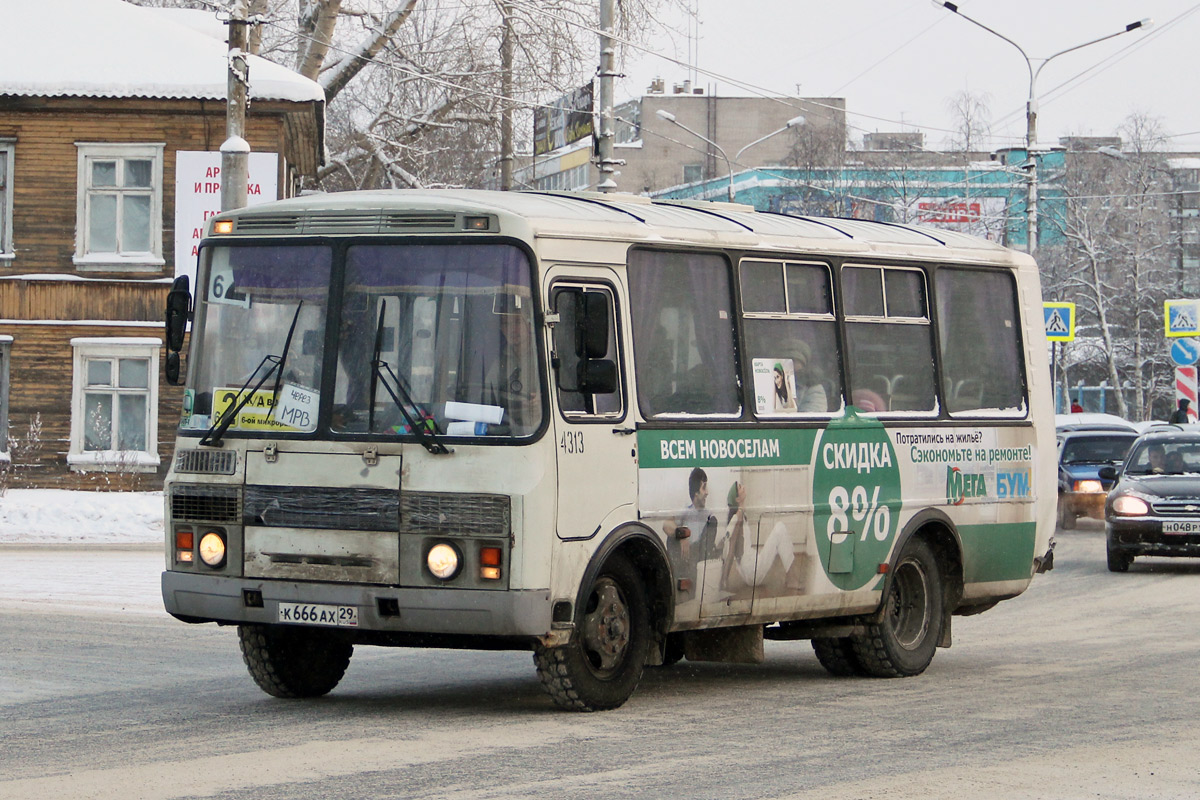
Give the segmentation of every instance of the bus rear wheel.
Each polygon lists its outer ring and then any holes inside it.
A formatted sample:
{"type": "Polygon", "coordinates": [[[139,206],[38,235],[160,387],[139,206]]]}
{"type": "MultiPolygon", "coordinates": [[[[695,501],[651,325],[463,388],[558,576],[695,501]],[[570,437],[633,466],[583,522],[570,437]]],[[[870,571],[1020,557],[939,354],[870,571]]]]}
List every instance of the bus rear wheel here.
{"type": "Polygon", "coordinates": [[[648,605],[640,576],[627,559],[617,554],[608,560],[593,581],[576,613],[575,630],[569,645],[552,648],[535,646],[534,659],[540,681],[557,706],[568,710],[585,711],[609,710],[620,706],[630,697],[640,681],[644,669],[650,638],[648,605]]]}
{"type": "Polygon", "coordinates": [[[832,675],[840,677],[856,676],[866,674],[855,652],[853,644],[848,637],[818,637],[811,640],[812,647],[820,664],[832,675]]]}
{"type": "Polygon", "coordinates": [[[251,675],[259,687],[269,695],[282,698],[307,698],[325,695],[337,686],[344,674],[353,652],[351,644],[328,632],[287,626],[245,624],[238,627],[240,645],[243,658],[251,675]]]}
{"type": "Polygon", "coordinates": [[[880,621],[867,624],[865,633],[852,636],[851,641],[856,656],[865,673],[877,677],[900,677],[918,675],[926,669],[933,658],[943,625],[943,597],[940,567],[930,544],[915,537],[906,543],[892,571],[880,621]]]}

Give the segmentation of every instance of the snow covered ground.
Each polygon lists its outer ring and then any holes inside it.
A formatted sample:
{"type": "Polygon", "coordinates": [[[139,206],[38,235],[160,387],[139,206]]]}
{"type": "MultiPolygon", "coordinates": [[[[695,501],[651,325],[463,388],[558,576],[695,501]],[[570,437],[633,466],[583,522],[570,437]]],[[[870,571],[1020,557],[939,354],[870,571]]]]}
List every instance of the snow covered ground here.
{"type": "Polygon", "coordinates": [[[102,492],[47,489],[11,489],[0,498],[0,544],[38,545],[43,544],[133,544],[160,545],[163,540],[164,512],[162,492],[102,492]]]}

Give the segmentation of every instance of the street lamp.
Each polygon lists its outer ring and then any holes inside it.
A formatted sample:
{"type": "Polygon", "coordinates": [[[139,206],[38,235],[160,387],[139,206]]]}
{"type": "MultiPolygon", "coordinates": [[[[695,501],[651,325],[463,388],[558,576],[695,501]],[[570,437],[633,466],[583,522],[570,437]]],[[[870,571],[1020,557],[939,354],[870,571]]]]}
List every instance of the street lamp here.
{"type": "Polygon", "coordinates": [[[956,4],[943,0],[932,0],[934,5],[948,10],[1015,47],[1025,60],[1029,76],[1029,91],[1026,110],[1027,129],[1026,134],[1026,148],[1028,161],[1027,206],[1028,251],[1031,255],[1036,251],[1038,231],[1037,211],[1038,189],[1037,163],[1033,153],[1037,140],[1037,109],[1036,82],[1041,70],[1054,58],[1138,29],[1147,30],[1154,24],[1150,18],[1128,24],[1121,30],[1068,48],[1041,59],[1031,59],[1019,44],[1000,33],[961,12],[956,4]],[[1034,60],[1041,61],[1035,70],[1033,66],[1034,60]]]}
{"type": "MultiPolygon", "coordinates": [[[[735,196],[731,162],[723,149],[711,140],[679,122],[674,115],[664,109],[657,109],[656,116],[679,127],[715,148],[726,162],[729,182],[728,191],[728,202],[734,202],[735,196]]],[[[736,154],[733,160],[735,162],[749,148],[771,137],[795,127],[805,124],[806,118],[801,115],[788,120],[784,126],[753,141],[741,148],[736,154]]]]}

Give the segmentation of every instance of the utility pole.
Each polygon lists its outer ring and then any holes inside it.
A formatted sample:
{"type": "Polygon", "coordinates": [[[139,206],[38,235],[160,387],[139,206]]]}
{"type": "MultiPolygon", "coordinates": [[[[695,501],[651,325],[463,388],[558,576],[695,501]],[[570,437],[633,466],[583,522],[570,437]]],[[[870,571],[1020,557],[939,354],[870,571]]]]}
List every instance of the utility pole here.
{"type": "Polygon", "coordinates": [[[229,11],[228,30],[227,125],[227,138],[221,146],[221,211],[245,207],[247,203],[248,158],[250,147],[245,138],[246,116],[248,93],[248,66],[246,52],[249,26],[247,0],[232,0],[229,11]]]}
{"type": "Polygon", "coordinates": [[[501,134],[499,163],[500,169],[500,187],[503,192],[512,190],[513,174],[513,105],[512,101],[513,91],[513,79],[512,70],[513,52],[511,10],[511,4],[505,1],[500,3],[500,9],[503,20],[502,34],[500,50],[501,64],[501,134]]]}
{"type": "Polygon", "coordinates": [[[597,189],[605,193],[615,192],[618,188],[614,178],[615,167],[619,162],[614,159],[614,118],[613,79],[615,75],[615,43],[612,37],[615,21],[615,11],[614,0],[600,0],[600,66],[599,70],[600,90],[600,104],[599,129],[597,133],[599,177],[597,189]]]}

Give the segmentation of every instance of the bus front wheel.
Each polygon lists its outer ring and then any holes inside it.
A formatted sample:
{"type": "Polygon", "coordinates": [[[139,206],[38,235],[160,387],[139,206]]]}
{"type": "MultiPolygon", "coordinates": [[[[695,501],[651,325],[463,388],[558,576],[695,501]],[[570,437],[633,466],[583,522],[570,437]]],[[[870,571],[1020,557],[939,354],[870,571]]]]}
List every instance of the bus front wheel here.
{"type": "Polygon", "coordinates": [[[238,627],[239,640],[243,658],[251,675],[259,687],[269,695],[282,698],[306,698],[322,696],[331,691],[341,680],[352,656],[353,645],[328,632],[287,626],[245,624],[238,627]]]}
{"type": "Polygon", "coordinates": [[[865,673],[877,677],[900,677],[920,674],[926,669],[933,658],[943,625],[943,595],[939,563],[930,545],[922,539],[913,538],[906,543],[892,570],[881,618],[866,625],[866,632],[851,637],[854,652],[865,673]]]}
{"type": "Polygon", "coordinates": [[[650,637],[648,605],[641,577],[626,557],[615,555],[607,561],[593,581],[576,613],[575,630],[569,645],[552,648],[537,646],[533,654],[540,681],[555,703],[561,708],[579,711],[607,710],[619,707],[633,694],[643,673],[650,637]]]}

